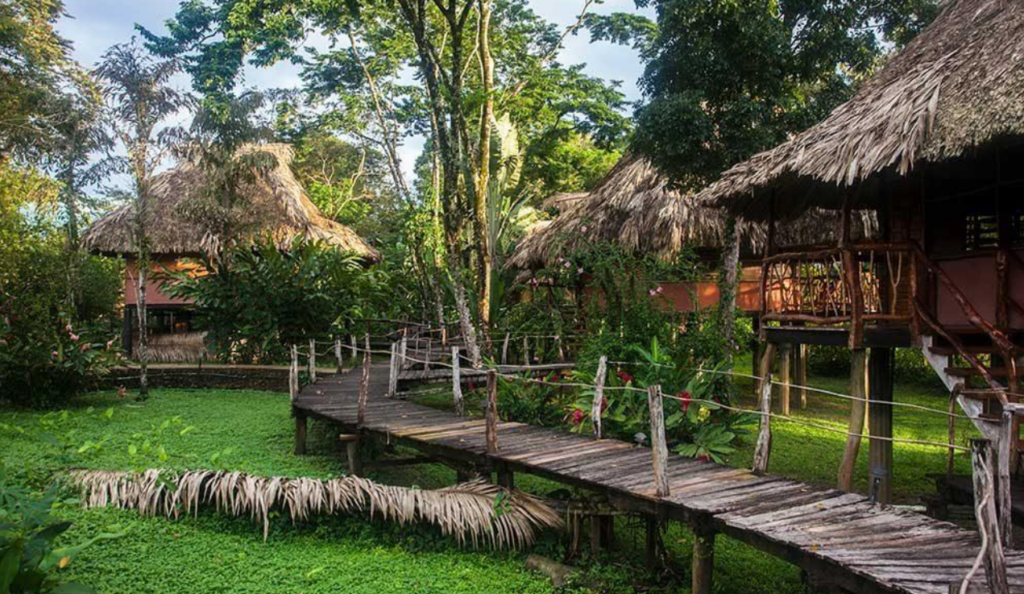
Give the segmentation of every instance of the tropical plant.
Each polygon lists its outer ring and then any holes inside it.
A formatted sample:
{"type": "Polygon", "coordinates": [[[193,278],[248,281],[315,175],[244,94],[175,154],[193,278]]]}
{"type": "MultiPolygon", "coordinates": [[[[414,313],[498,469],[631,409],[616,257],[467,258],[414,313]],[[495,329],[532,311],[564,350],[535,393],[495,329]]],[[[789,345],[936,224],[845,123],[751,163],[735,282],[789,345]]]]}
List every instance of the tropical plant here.
{"type": "Polygon", "coordinates": [[[7,484],[4,470],[0,466],[0,592],[7,594],[90,594],[94,590],[72,582],[62,583],[57,572],[66,567],[84,550],[97,542],[118,538],[122,534],[104,533],[73,546],[57,546],[56,542],[71,526],[71,522],[51,522],[50,517],[51,510],[59,504],[57,487],[51,487],[43,496],[33,496],[26,488],[7,484]]]}
{"type": "Polygon", "coordinates": [[[205,258],[195,262],[204,272],[199,274],[184,272],[170,273],[167,294],[189,299],[196,314],[197,327],[208,332],[208,337],[222,358],[233,361],[261,362],[285,359],[285,345],[305,343],[309,338],[330,336],[332,329],[339,330],[350,326],[349,319],[360,317],[361,296],[369,293],[373,277],[363,273],[359,256],[298,237],[283,250],[270,238],[260,239],[253,246],[232,248],[227,258],[217,259],[205,258]]]}
{"type": "Polygon", "coordinates": [[[70,483],[80,488],[83,504],[87,507],[111,506],[138,510],[142,515],[175,517],[196,512],[200,506],[212,506],[224,513],[257,519],[262,523],[264,538],[268,537],[271,514],[276,510],[287,513],[293,523],[320,515],[364,513],[402,524],[424,522],[439,526],[443,534],[456,537],[460,544],[488,545],[494,548],[523,548],[533,543],[537,531],[562,526],[561,516],[537,497],[518,491],[508,491],[485,481],[475,481],[439,490],[424,490],[383,485],[355,476],[330,479],[262,477],[236,472],[203,470],[178,472],[150,469],[143,473],[91,470],[72,471],[69,476],[70,483]]]}

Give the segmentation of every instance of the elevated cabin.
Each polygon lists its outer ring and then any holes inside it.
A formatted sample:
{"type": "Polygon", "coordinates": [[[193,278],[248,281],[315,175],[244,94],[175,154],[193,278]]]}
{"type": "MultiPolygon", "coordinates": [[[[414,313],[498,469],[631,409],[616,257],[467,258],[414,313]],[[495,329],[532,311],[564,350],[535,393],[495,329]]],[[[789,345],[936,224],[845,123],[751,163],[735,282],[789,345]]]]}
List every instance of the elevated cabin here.
{"type": "MultiPolygon", "coordinates": [[[[694,281],[663,283],[661,296],[669,306],[683,312],[716,307],[721,297],[718,273],[733,239],[728,219],[720,210],[699,206],[693,198],[671,187],[667,178],[648,160],[638,155],[626,154],[591,193],[558,193],[545,201],[544,206],[559,213],[554,220],[534,231],[521,241],[508,265],[526,273],[559,265],[559,258],[568,257],[577,248],[599,242],[615,243],[632,253],[652,255],[666,262],[674,259],[686,248],[692,249],[708,274],[694,281]]],[[[766,237],[763,224],[740,224],[736,308],[755,317],[761,310],[761,249],[766,237]]],[[[837,215],[815,209],[779,231],[775,241],[786,246],[804,245],[811,237],[820,237],[819,229],[834,229],[837,215]]],[[[875,227],[873,215],[855,212],[852,226],[858,236],[874,237],[875,227]]],[[[584,298],[591,293],[585,286],[581,292],[584,298]]]]}
{"type": "MultiPolygon", "coordinates": [[[[1019,381],[1017,368],[1024,343],[1024,115],[1024,9],[998,0],[951,0],[936,21],[870,79],[851,100],[837,108],[827,119],[783,144],[734,167],[697,197],[702,203],[767,227],[762,266],[760,319],[766,355],[760,369],[769,372],[775,352],[780,354],[780,370],[788,370],[794,346],[803,344],[846,345],[853,351],[852,395],[871,394],[871,435],[891,436],[892,373],[894,348],[920,348],[964,409],[976,417],[997,413],[1000,401],[1016,401],[1019,381]],[[836,238],[800,249],[783,248],[775,239],[787,222],[816,207],[840,214],[836,238]],[[851,213],[860,208],[877,213],[878,236],[869,240],[855,237],[851,213]],[[869,365],[870,390],[865,384],[864,366],[869,365]]],[[[880,499],[887,500],[891,474],[891,442],[871,440],[871,483],[880,499]]],[[[851,438],[840,474],[840,486],[848,487],[859,439],[851,438]]],[[[850,433],[860,433],[864,422],[855,405],[850,433]]],[[[981,421],[980,429],[991,436],[993,428],[981,421]]]]}
{"type": "MultiPolygon", "coordinates": [[[[194,330],[188,301],[166,295],[161,278],[165,273],[186,270],[202,275],[202,269],[187,261],[217,250],[220,239],[190,213],[189,205],[201,197],[207,184],[207,174],[197,163],[183,162],[172,169],[156,176],[149,194],[142,204],[145,231],[150,251],[150,272],[147,276],[146,293],[149,357],[152,362],[172,362],[197,360],[205,350],[202,334],[194,330]]],[[[324,217],[311,201],[291,170],[292,150],[282,143],[245,147],[243,151],[264,153],[273,158],[269,166],[254,174],[241,191],[245,202],[233,216],[245,230],[241,235],[242,242],[270,236],[283,250],[297,237],[302,237],[359,254],[368,262],[376,261],[380,255],[349,228],[324,217]]],[[[132,203],[118,208],[92,225],[83,236],[83,244],[93,252],[125,257],[123,345],[130,356],[137,347],[138,270],[135,255],[136,204],[132,203]]]]}

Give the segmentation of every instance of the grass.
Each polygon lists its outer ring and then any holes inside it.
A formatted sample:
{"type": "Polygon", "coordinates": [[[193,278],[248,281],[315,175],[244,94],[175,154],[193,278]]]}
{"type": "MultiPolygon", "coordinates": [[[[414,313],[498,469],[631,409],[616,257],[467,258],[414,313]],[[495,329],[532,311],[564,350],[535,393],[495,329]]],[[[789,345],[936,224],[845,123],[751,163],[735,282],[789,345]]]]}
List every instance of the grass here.
{"type": "MultiPolygon", "coordinates": [[[[134,511],[86,510],[67,505],[56,512],[75,524],[65,539],[72,544],[98,532],[125,531],[125,537],[93,546],[64,570],[67,578],[89,584],[104,593],[187,592],[551,592],[547,579],[523,569],[522,554],[466,551],[426,527],[398,527],[361,518],[328,518],[292,526],[286,518],[277,518],[265,544],[255,523],[206,513],[177,521],[139,517],[134,511]]],[[[0,410],[0,455],[10,477],[41,487],[55,473],[67,467],[138,469],[152,467],[225,468],[266,475],[329,477],[341,472],[341,462],[331,446],[328,427],[315,423],[311,427],[310,456],[292,456],[293,427],[285,395],[251,391],[156,390],[147,403],[119,400],[114,393],[94,393],[63,414],[0,410]]],[[[642,568],[643,530],[637,523],[622,518],[615,527],[619,548],[614,554],[573,560],[583,568],[574,584],[606,593],[686,591],[693,535],[675,524],[664,535],[671,568],[653,576],[642,568]]],[[[832,486],[845,440],[841,433],[785,422],[775,422],[771,472],[810,482],[832,486]]],[[[796,567],[730,539],[719,537],[715,573],[717,591],[740,594],[807,593],[796,567]]],[[[935,490],[929,474],[945,472],[945,450],[900,444],[895,447],[895,497],[910,504],[935,490]]],[[[454,472],[438,464],[380,470],[373,478],[389,484],[434,488],[453,484],[454,472]]],[[[897,407],[894,420],[896,437],[945,441],[947,417],[897,407]]],[[[838,430],[845,430],[850,402],[811,393],[807,410],[794,409],[795,416],[838,430]]],[[[894,400],[945,409],[946,396],[932,385],[898,384],[894,400]]],[[[518,486],[543,495],[560,487],[550,481],[522,475],[516,478],[518,486]]],[[[565,553],[564,543],[552,534],[540,542],[536,551],[557,559],[565,553]]],[[[750,464],[753,436],[749,436],[729,463],[741,468],[750,464]]],[[[857,489],[867,490],[867,443],[863,445],[857,466],[857,489]]],[[[848,392],[843,378],[813,378],[812,385],[840,392],[848,392]]],[[[423,404],[448,407],[451,396],[438,394],[418,398],[423,404]]],[[[752,384],[740,382],[743,406],[756,407],[752,384]]],[[[974,431],[962,420],[957,430],[962,442],[974,431]]],[[[957,470],[968,472],[967,456],[957,455],[957,470]]]]}

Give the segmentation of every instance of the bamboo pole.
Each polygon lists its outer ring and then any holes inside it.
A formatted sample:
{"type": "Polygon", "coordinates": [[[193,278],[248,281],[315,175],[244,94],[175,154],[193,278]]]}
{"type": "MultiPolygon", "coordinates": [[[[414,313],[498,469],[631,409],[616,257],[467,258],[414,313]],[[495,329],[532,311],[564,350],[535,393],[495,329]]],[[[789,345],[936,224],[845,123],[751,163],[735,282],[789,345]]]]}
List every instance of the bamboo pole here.
{"type": "Polygon", "coordinates": [[[648,399],[651,427],[652,462],[656,496],[661,498],[670,496],[667,467],[668,451],[665,430],[662,390],[660,385],[648,387],[648,399]]]}
{"type": "Polygon", "coordinates": [[[838,489],[851,492],[855,466],[861,442],[861,436],[864,431],[866,412],[866,373],[867,353],[866,349],[853,349],[851,353],[851,366],[850,393],[852,397],[850,419],[846,445],[838,476],[838,489]]]}
{"type": "Polygon", "coordinates": [[[485,435],[486,441],[486,450],[489,455],[497,452],[499,448],[498,444],[497,429],[498,416],[497,403],[497,373],[493,370],[487,371],[487,405],[485,415],[486,431],[485,435]]]}
{"type": "Polygon", "coordinates": [[[607,356],[600,356],[597,374],[595,380],[595,389],[591,412],[594,438],[601,439],[602,435],[602,415],[604,407],[604,385],[606,380],[607,356]]]}
{"type": "Polygon", "coordinates": [[[753,466],[753,471],[760,475],[766,473],[769,465],[772,438],[771,429],[771,411],[772,377],[768,373],[761,383],[760,406],[761,415],[759,435],[756,443],[753,466]]]}
{"type": "Polygon", "coordinates": [[[453,398],[456,414],[462,418],[464,415],[464,406],[460,373],[460,367],[459,346],[451,346],[452,355],[453,383],[453,398]]]}

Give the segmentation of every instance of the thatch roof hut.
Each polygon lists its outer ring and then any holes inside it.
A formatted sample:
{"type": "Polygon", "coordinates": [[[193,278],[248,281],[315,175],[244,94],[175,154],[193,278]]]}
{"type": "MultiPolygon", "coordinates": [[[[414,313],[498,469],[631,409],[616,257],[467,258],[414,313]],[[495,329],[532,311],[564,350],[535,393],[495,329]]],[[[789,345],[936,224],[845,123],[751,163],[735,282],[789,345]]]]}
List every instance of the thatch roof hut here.
{"type": "Polygon", "coordinates": [[[720,180],[699,194],[698,199],[710,205],[723,206],[749,220],[767,219],[771,194],[780,213],[792,215],[813,206],[839,208],[849,188],[857,187],[857,204],[863,208],[877,208],[885,198],[882,188],[886,177],[904,177],[913,170],[938,165],[1002,141],[1024,136],[1024,11],[1017,2],[1002,0],[950,0],[935,21],[868,81],[852,99],[835,110],[827,119],[774,149],[759,154],[727,171],[720,180]]]}
{"type": "MultiPolygon", "coordinates": [[[[612,169],[593,191],[579,198],[548,225],[540,226],[522,240],[508,263],[510,267],[520,269],[538,269],[553,265],[558,258],[587,243],[613,242],[634,253],[652,254],[666,261],[676,257],[686,245],[714,253],[728,245],[728,214],[720,210],[699,205],[692,197],[672,187],[669,181],[648,159],[628,153],[612,169]]],[[[779,245],[814,245],[828,241],[835,232],[837,215],[818,211],[779,230],[777,241],[779,245]]],[[[765,236],[764,225],[742,224],[743,242],[742,252],[748,257],[761,252],[765,236]]],[[[876,226],[874,216],[865,213],[855,232],[859,236],[870,236],[876,226]]]]}
{"type": "MultiPolygon", "coordinates": [[[[298,236],[356,253],[370,261],[379,260],[379,253],[349,228],[325,217],[311,201],[291,170],[293,155],[291,148],[283,143],[246,147],[243,151],[264,153],[273,157],[272,165],[245,184],[240,193],[245,197],[243,224],[244,238],[269,237],[284,249],[298,236]]],[[[204,191],[209,176],[199,164],[185,161],[173,169],[155,176],[150,194],[143,206],[150,252],[156,255],[179,256],[192,256],[215,251],[220,239],[188,213],[190,201],[198,200],[204,191]]],[[[128,204],[118,208],[92,225],[83,236],[83,245],[93,252],[130,255],[135,252],[135,204],[128,204]]]]}

